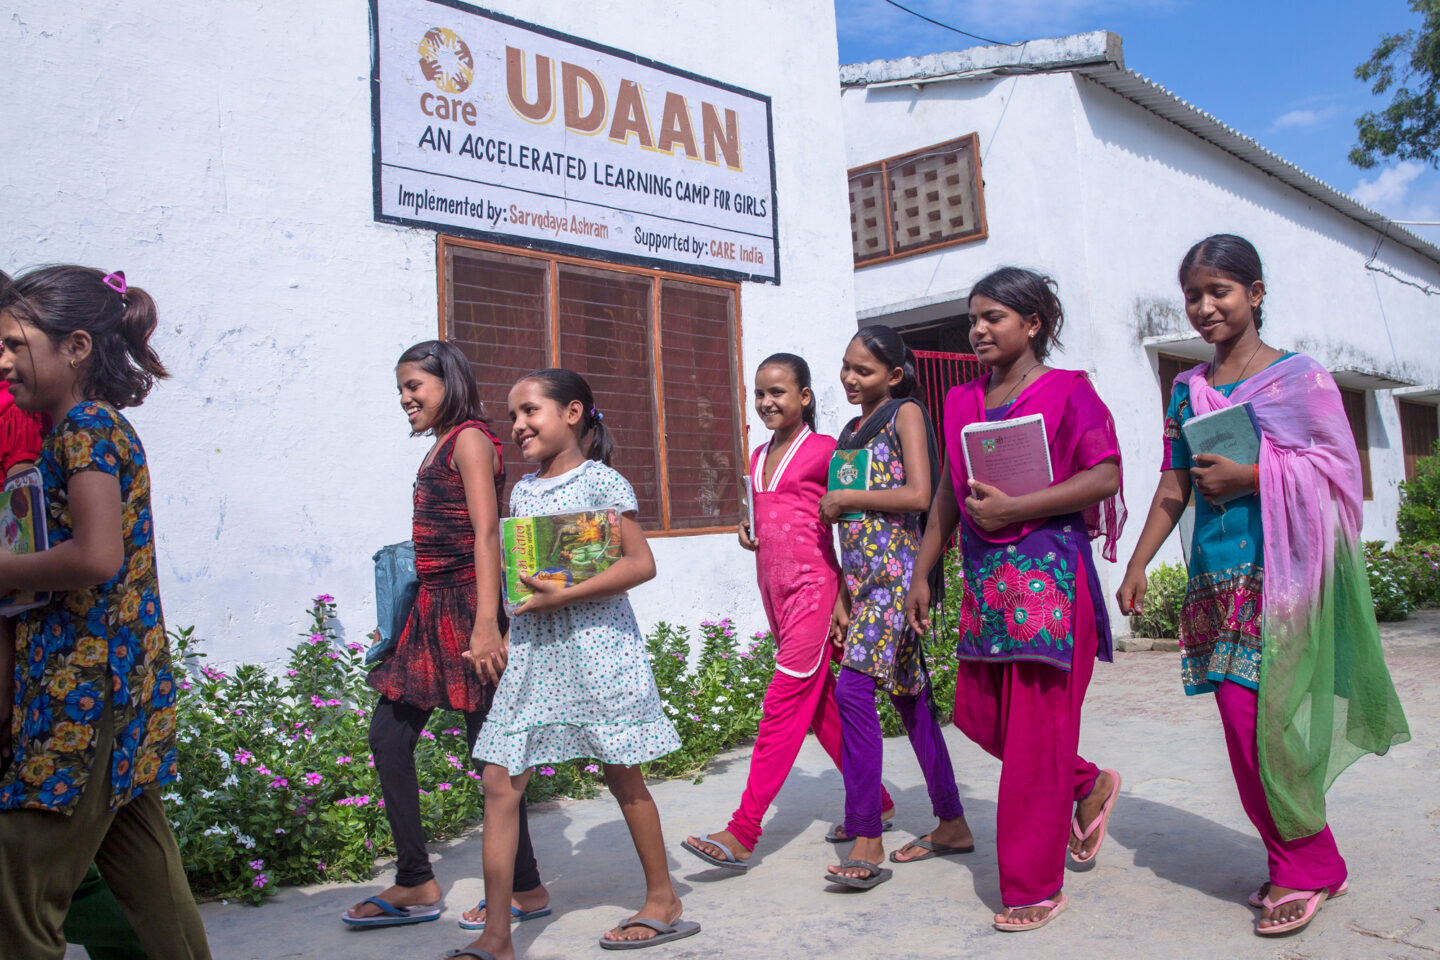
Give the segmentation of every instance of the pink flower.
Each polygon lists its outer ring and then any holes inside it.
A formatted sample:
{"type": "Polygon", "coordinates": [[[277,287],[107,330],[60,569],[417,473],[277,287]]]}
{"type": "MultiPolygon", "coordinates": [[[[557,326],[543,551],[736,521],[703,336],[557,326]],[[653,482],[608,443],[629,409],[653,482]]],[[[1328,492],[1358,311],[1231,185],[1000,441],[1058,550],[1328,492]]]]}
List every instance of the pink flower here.
{"type": "Polygon", "coordinates": [[[367,758],[367,766],[371,768],[375,767],[373,754],[369,754],[367,758]]]}
{"type": "Polygon", "coordinates": [[[554,776],[556,772],[553,767],[547,766],[541,766],[538,771],[541,775],[547,777],[554,776]]]}
{"type": "Polygon", "coordinates": [[[467,770],[466,775],[473,780],[478,781],[482,780],[481,776],[472,770],[467,770]]]}
{"type": "Polygon", "coordinates": [[[1035,570],[1024,574],[1022,578],[1022,588],[1032,593],[1043,596],[1046,592],[1055,589],[1055,582],[1049,574],[1042,570],[1035,570]]]}
{"type": "Polygon", "coordinates": [[[293,677],[298,675],[299,671],[292,669],[286,669],[286,676],[293,677]]]}
{"type": "Polygon", "coordinates": [[[249,867],[253,870],[258,871],[264,868],[264,863],[263,859],[258,859],[249,862],[249,867]]]}
{"type": "Polygon", "coordinates": [[[264,873],[258,873],[252,881],[252,887],[256,889],[260,889],[264,887],[268,884],[268,879],[264,873]]]}
{"type": "Polygon", "coordinates": [[[454,769],[459,770],[463,769],[463,765],[459,759],[453,755],[447,754],[445,758],[447,761],[454,769]]]}
{"type": "Polygon", "coordinates": [[[323,593],[315,597],[315,603],[322,604],[331,604],[335,602],[335,598],[327,593],[323,593]]]}
{"type": "Polygon", "coordinates": [[[446,781],[442,783],[438,784],[436,789],[439,791],[448,791],[452,789],[452,785],[446,781]]]}
{"type": "Polygon", "coordinates": [[[344,765],[352,762],[352,758],[347,755],[336,757],[335,763],[338,765],[344,765]]]}
{"type": "Polygon", "coordinates": [[[1072,603],[1061,590],[1053,589],[1045,593],[1041,600],[1045,624],[1053,641],[1070,635],[1072,623],[1072,603]]]}
{"type": "Polygon", "coordinates": [[[323,778],[319,773],[311,772],[305,774],[303,778],[308,785],[313,786],[317,786],[322,782],[323,778]]]}
{"type": "Polygon", "coordinates": [[[448,728],[443,731],[444,735],[459,736],[463,731],[459,728],[451,727],[453,728],[448,728]]]}
{"type": "Polygon", "coordinates": [[[244,749],[236,750],[234,757],[234,761],[242,766],[250,763],[254,758],[253,754],[244,749]]]}
{"type": "Polygon", "coordinates": [[[270,775],[272,772],[266,766],[257,763],[255,768],[257,773],[264,775],[270,775]]]}
{"type": "Polygon", "coordinates": [[[1046,626],[1046,608],[1041,598],[1027,591],[1016,591],[1010,606],[1006,608],[1004,615],[1007,632],[1011,638],[1021,642],[1030,642],[1040,630],[1046,626]]]}
{"type": "Polygon", "coordinates": [[[270,786],[273,788],[282,788],[280,789],[288,788],[288,781],[286,778],[279,776],[275,776],[272,780],[270,786]]]}
{"type": "Polygon", "coordinates": [[[1014,566],[1008,563],[1003,563],[992,572],[982,585],[982,596],[986,605],[994,609],[1004,609],[1012,603],[1020,590],[1020,575],[1014,566]]]}
{"type": "Polygon", "coordinates": [[[363,646],[357,643],[353,642],[346,644],[346,648],[352,652],[361,652],[364,648],[363,646]]]}
{"type": "Polygon", "coordinates": [[[583,768],[586,773],[599,773],[599,767],[595,764],[588,764],[583,768]]]}
{"type": "Polygon", "coordinates": [[[326,639],[321,633],[314,633],[309,636],[309,642],[313,645],[318,645],[326,643],[326,639]]]}
{"type": "Polygon", "coordinates": [[[420,730],[420,736],[426,739],[433,741],[437,738],[435,736],[431,731],[427,730],[420,730]]]}
{"type": "Polygon", "coordinates": [[[325,701],[317,695],[312,694],[311,698],[312,706],[317,708],[325,706],[325,701]]]}

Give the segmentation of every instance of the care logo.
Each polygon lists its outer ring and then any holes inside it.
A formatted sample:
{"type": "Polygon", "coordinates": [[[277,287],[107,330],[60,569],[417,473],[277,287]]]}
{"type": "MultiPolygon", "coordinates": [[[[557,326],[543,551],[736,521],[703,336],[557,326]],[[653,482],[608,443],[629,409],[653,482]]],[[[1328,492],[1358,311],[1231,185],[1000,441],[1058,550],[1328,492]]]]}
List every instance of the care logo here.
{"type": "Polygon", "coordinates": [[[436,27],[429,30],[422,39],[418,47],[420,67],[425,78],[434,82],[443,93],[462,93],[472,82],[474,70],[474,61],[470,49],[457,34],[448,28],[436,27]]]}

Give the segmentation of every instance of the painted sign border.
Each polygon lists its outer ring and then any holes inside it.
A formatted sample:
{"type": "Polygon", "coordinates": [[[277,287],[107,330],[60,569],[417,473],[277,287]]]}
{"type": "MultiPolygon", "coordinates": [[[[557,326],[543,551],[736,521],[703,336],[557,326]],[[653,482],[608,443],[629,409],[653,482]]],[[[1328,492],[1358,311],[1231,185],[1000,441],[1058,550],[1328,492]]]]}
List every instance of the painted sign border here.
{"type": "Polygon", "coordinates": [[[779,210],[776,177],[772,102],[769,96],[616,48],[601,44],[457,0],[425,0],[466,13],[477,15],[620,58],[685,79],[709,85],[761,101],[765,107],[771,182],[771,207],[773,222],[773,277],[706,266],[687,266],[671,260],[599,250],[581,245],[465,228],[382,213],[381,178],[380,51],[378,0],[369,0],[371,55],[370,85],[372,125],[372,189],[373,219],[378,222],[430,230],[444,235],[466,237],[503,245],[585,257],[592,260],[628,264],[675,273],[720,279],[780,284],[779,210]]]}

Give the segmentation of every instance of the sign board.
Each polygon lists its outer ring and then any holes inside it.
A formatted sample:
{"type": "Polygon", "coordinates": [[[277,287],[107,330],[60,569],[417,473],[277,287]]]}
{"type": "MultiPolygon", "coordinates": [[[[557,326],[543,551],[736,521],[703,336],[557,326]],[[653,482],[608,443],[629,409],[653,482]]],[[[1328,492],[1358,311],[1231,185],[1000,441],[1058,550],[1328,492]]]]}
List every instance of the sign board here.
{"type": "Polygon", "coordinates": [[[779,282],[770,98],[640,57],[450,0],[371,0],[374,213],[381,221],[707,276],[779,282]]]}

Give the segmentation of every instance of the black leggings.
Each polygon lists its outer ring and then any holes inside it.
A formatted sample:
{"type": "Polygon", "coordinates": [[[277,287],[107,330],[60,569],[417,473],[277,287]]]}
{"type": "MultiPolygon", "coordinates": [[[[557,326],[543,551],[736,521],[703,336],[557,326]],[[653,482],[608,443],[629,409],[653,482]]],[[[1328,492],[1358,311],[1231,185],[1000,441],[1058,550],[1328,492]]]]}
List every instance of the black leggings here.
{"type": "MultiPolygon", "coordinates": [[[[413,752],[432,711],[382,697],[374,710],[369,730],[369,739],[385,802],[385,810],[397,851],[397,885],[411,887],[426,883],[434,878],[425,848],[424,832],[420,814],[419,787],[413,752]]],[[[541,883],[528,829],[525,805],[522,799],[519,809],[519,837],[514,870],[514,892],[525,892],[539,887],[541,883]]],[[[472,751],[487,710],[464,713],[468,748],[472,751]]],[[[477,773],[484,764],[475,763],[477,773]]]]}

